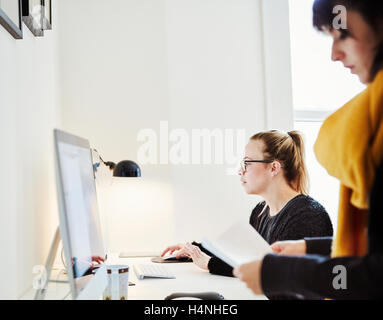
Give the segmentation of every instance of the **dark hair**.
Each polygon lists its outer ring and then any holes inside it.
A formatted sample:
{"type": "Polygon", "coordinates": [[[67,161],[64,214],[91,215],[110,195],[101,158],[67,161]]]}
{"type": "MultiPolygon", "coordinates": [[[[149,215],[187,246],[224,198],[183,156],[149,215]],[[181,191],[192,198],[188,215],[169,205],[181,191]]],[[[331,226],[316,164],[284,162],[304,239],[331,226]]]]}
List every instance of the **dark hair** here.
{"type": "MultiPolygon", "coordinates": [[[[313,26],[320,31],[323,31],[326,27],[331,31],[333,28],[333,21],[337,13],[333,13],[333,8],[337,5],[343,5],[347,10],[356,11],[362,16],[366,23],[370,25],[375,32],[376,36],[380,38],[376,50],[375,58],[370,71],[370,78],[371,82],[382,67],[383,68],[383,0],[315,0],[313,7],[313,26]]],[[[340,29],[341,33],[345,30],[340,29]]]]}
{"type": "Polygon", "coordinates": [[[250,138],[250,140],[261,140],[264,144],[264,148],[263,153],[266,160],[277,160],[282,163],[284,175],[289,185],[296,191],[303,194],[308,194],[309,184],[308,177],[304,157],[304,142],[302,136],[298,131],[291,131],[287,133],[280,132],[276,130],[271,130],[257,133],[250,138]]]}

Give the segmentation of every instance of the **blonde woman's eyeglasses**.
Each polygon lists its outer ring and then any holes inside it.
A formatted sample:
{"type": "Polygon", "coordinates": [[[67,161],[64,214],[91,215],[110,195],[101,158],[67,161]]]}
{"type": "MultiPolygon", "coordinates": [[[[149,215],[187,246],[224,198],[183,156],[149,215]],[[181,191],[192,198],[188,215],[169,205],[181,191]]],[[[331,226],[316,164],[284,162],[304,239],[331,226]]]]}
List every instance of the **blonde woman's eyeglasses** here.
{"type": "Polygon", "coordinates": [[[270,163],[274,161],[275,160],[248,160],[244,159],[242,160],[241,160],[240,164],[240,168],[242,172],[246,172],[247,168],[247,164],[250,163],[254,162],[257,163],[270,163]]]}

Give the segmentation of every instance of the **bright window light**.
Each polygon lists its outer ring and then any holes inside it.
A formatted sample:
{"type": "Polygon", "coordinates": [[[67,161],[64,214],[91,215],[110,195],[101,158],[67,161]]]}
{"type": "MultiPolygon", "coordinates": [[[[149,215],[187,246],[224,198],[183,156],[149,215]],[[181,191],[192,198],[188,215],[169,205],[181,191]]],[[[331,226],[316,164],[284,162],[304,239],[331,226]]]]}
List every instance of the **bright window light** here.
{"type": "Polygon", "coordinates": [[[354,96],[365,88],[356,75],[351,75],[349,70],[345,69],[341,62],[332,62],[331,57],[332,41],[331,37],[313,28],[312,21],[312,12],[313,0],[290,0],[290,31],[292,74],[293,98],[294,110],[333,111],[337,109],[348,101],[354,96]]]}
{"type": "Polygon", "coordinates": [[[312,25],[312,7],[315,0],[289,0],[291,61],[294,116],[294,128],[304,134],[306,150],[306,161],[310,178],[310,195],[324,206],[330,215],[335,232],[336,228],[339,194],[339,184],[338,180],[328,175],[326,170],[318,163],[313,151],[313,147],[323,120],[331,113],[342,106],[366,87],[359,82],[358,76],[350,75],[350,71],[344,68],[342,62],[333,62],[331,59],[332,41],[331,37],[317,31],[312,25]]]}

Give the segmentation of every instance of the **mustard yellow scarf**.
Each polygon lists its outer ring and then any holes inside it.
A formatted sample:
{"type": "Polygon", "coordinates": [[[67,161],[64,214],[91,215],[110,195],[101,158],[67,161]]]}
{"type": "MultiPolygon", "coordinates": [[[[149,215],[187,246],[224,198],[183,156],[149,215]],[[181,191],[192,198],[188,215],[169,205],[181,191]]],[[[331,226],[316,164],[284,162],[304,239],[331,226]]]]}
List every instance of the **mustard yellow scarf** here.
{"type": "Polygon", "coordinates": [[[369,202],[369,193],[373,183],[376,170],[383,158],[383,70],[377,74],[374,80],[366,89],[326,119],[321,128],[314,146],[314,150],[318,160],[328,173],[340,180],[340,195],[336,236],[333,242],[332,256],[363,256],[367,251],[367,229],[369,202]]]}

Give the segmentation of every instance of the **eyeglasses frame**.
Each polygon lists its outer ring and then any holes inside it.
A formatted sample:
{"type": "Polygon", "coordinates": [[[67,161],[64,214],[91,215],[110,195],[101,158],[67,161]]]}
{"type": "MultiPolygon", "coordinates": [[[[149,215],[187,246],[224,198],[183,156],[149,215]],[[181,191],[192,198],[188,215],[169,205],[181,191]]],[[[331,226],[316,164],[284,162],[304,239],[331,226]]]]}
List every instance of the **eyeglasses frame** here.
{"type": "Polygon", "coordinates": [[[246,166],[247,163],[253,163],[251,162],[258,163],[271,163],[276,160],[248,160],[242,159],[240,163],[240,167],[242,172],[246,172],[247,169],[246,166]]]}

